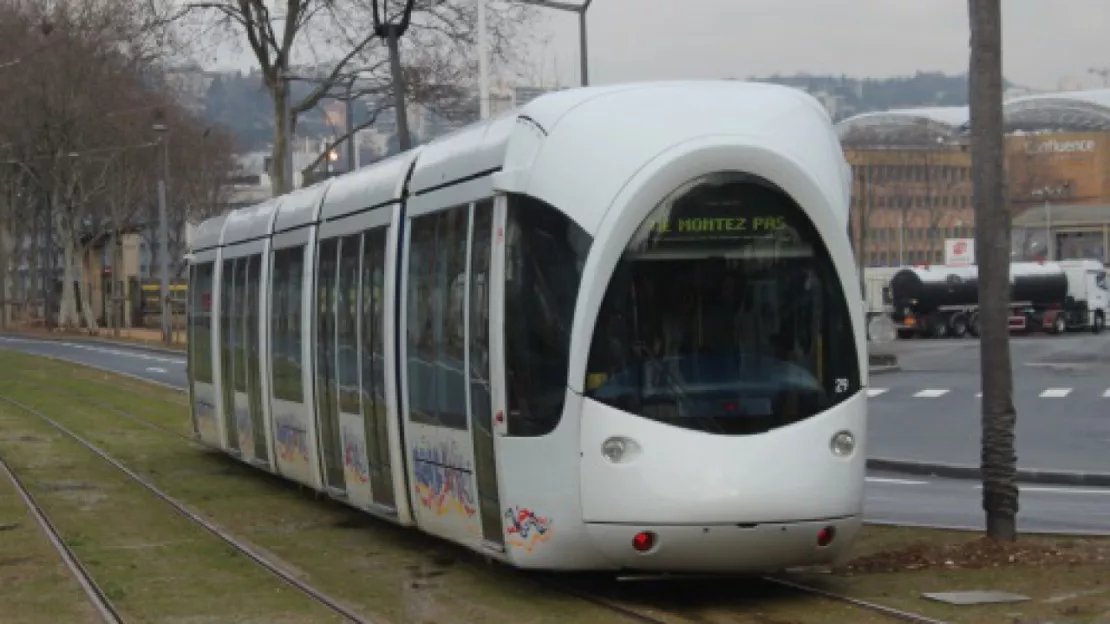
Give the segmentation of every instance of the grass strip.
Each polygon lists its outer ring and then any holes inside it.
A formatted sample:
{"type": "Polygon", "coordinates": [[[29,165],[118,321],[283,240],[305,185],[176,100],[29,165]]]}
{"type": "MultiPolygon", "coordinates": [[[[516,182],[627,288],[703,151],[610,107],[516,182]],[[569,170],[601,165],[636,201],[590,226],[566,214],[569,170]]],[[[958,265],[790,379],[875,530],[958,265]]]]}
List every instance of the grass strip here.
{"type": "MultiPolygon", "coordinates": [[[[6,477],[0,477],[0,589],[0,612],[6,622],[19,623],[41,622],[46,620],[70,622],[98,622],[99,618],[78,584],[44,534],[12,483],[6,477]]],[[[0,437],[0,450],[4,445],[18,443],[27,436],[20,432],[5,430],[0,437]]]]}
{"type": "MultiPolygon", "coordinates": [[[[73,551],[125,617],[145,621],[192,617],[226,617],[236,621],[264,620],[271,622],[336,621],[327,611],[280,582],[184,518],[83,447],[27,412],[6,404],[0,406],[0,429],[6,433],[0,441],[0,451],[47,513],[73,551]]],[[[3,592],[0,601],[13,603],[3,614],[34,609],[40,599],[31,585],[20,592],[3,592]]],[[[50,620],[50,616],[40,613],[38,622],[50,620]]]]}

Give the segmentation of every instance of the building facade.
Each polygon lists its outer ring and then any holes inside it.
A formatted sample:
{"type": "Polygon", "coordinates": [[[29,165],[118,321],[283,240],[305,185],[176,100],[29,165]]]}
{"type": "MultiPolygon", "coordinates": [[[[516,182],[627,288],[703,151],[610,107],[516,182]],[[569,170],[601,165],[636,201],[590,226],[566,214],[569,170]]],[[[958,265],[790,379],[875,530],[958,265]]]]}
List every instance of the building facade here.
{"type": "MultiPolygon", "coordinates": [[[[974,237],[975,227],[971,177],[970,126],[967,107],[907,109],[861,114],[836,124],[853,176],[851,232],[860,267],[944,263],[946,241],[974,237]]],[[[1006,172],[1009,209],[1013,218],[1012,255],[1015,260],[1092,258],[1110,259],[1110,89],[1016,97],[1004,103],[1006,172]]]]}
{"type": "Polygon", "coordinates": [[[851,210],[852,218],[852,236],[859,264],[863,266],[897,266],[909,264],[935,264],[943,262],[945,239],[974,237],[974,222],[969,152],[962,146],[941,147],[865,148],[845,149],[845,156],[852,168],[853,186],[851,210]]]}

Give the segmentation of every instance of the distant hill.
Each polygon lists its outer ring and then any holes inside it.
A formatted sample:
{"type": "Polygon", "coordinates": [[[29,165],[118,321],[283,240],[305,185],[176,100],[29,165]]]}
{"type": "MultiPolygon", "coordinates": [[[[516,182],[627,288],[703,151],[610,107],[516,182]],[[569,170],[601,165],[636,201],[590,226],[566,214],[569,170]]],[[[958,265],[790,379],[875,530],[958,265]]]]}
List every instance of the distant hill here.
{"type": "MultiPolygon", "coordinates": [[[[886,79],[856,78],[846,76],[816,75],[804,73],[787,76],[777,74],[765,77],[753,77],[748,80],[779,84],[802,89],[821,99],[836,121],[860,113],[908,107],[933,106],[968,106],[968,83],[966,74],[948,75],[938,72],[918,72],[913,75],[886,79]]],[[[1015,86],[1010,81],[1004,79],[1004,89],[1015,86]]]]}
{"type": "MultiPolygon", "coordinates": [[[[747,80],[780,84],[805,90],[822,101],[835,120],[864,112],[916,106],[959,106],[968,104],[968,88],[966,74],[948,75],[938,72],[918,72],[914,75],[883,79],[811,74],[779,75],[752,77],[747,80]]],[[[241,150],[260,149],[270,142],[272,134],[272,108],[258,73],[246,74],[220,74],[210,81],[206,92],[200,90],[191,105],[203,111],[207,122],[229,127],[237,138],[241,150]]],[[[302,115],[296,132],[301,136],[319,137],[331,133],[321,113],[317,110],[302,115]]],[[[293,88],[297,97],[308,92],[309,86],[295,83],[293,88]]],[[[358,107],[355,116],[356,123],[364,119],[365,109],[358,107]]],[[[1004,85],[1008,88],[1013,85],[1007,80],[1004,85]]]]}

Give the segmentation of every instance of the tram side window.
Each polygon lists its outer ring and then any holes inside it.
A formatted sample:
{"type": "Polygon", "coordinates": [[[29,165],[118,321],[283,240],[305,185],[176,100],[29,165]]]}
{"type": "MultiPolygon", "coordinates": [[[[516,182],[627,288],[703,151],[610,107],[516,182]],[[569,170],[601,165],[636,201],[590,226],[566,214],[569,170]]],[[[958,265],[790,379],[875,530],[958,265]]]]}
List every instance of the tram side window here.
{"type": "Polygon", "coordinates": [[[336,373],[339,389],[339,409],[346,414],[359,414],[358,345],[357,315],[361,235],[355,234],[343,238],[340,242],[339,272],[337,314],[337,330],[338,340],[337,351],[338,369],[336,373]]]}
{"type": "Polygon", "coordinates": [[[237,392],[247,392],[247,383],[246,368],[247,360],[245,348],[249,345],[249,336],[246,331],[247,307],[247,271],[250,257],[238,259],[235,264],[235,278],[234,291],[232,299],[233,303],[230,317],[233,325],[231,346],[234,363],[234,387],[237,392]]]}
{"type": "Polygon", "coordinates": [[[587,233],[565,215],[542,201],[524,195],[510,195],[506,228],[504,321],[508,406],[508,434],[514,436],[541,436],[553,431],[561,419],[567,387],[571,329],[584,263],[592,241],[587,233]]]}
{"type": "Polygon", "coordinates": [[[223,391],[227,392],[233,388],[234,378],[233,368],[235,364],[233,348],[235,339],[234,312],[235,260],[224,260],[221,275],[220,320],[221,324],[219,337],[221,364],[221,382],[223,386],[223,391]]]}
{"type": "MultiPolygon", "coordinates": [[[[189,379],[193,379],[195,363],[197,356],[195,347],[196,335],[196,320],[198,297],[197,292],[198,284],[197,265],[190,265],[188,269],[188,282],[190,286],[187,296],[186,316],[187,334],[187,343],[186,375],[189,379]]],[[[2,307],[0,307],[0,313],[2,313],[2,307]]]]}
{"type": "Polygon", "coordinates": [[[194,345],[191,368],[195,381],[206,383],[212,383],[213,368],[211,342],[212,320],[211,316],[212,288],[214,266],[212,262],[195,265],[195,280],[191,285],[193,335],[191,345],[194,345]]]}
{"type": "Polygon", "coordinates": [[[364,416],[373,417],[375,410],[385,406],[375,406],[384,399],[384,384],[379,385],[378,378],[384,375],[383,347],[382,340],[382,319],[379,308],[382,304],[381,281],[383,272],[385,233],[384,229],[364,233],[362,266],[361,273],[361,298],[362,310],[360,315],[362,335],[361,355],[362,367],[363,409],[364,416]]]}
{"type": "Polygon", "coordinates": [[[271,313],[274,395],[277,399],[299,403],[304,401],[301,377],[302,357],[302,320],[301,315],[304,247],[278,250],[274,255],[273,304],[271,313]]]}
{"type": "Polygon", "coordinates": [[[412,220],[408,302],[408,345],[409,399],[411,418],[414,422],[463,430],[467,430],[466,375],[464,368],[464,322],[462,301],[465,294],[465,267],[469,204],[428,215],[412,220]]]}
{"type": "Polygon", "coordinates": [[[636,231],[613,273],[595,325],[585,384],[585,396],[622,410],[674,426],[723,435],[758,434],[815,416],[859,392],[860,377],[854,333],[844,292],[822,238],[805,212],[786,193],[758,179],[738,174],[717,174],[694,180],[665,199],[636,231]]]}
{"type": "Polygon", "coordinates": [[[472,419],[478,427],[487,431],[491,430],[492,404],[490,383],[489,338],[489,298],[488,277],[491,261],[492,221],[493,203],[489,199],[475,204],[470,271],[468,277],[470,281],[470,375],[472,419]]]}

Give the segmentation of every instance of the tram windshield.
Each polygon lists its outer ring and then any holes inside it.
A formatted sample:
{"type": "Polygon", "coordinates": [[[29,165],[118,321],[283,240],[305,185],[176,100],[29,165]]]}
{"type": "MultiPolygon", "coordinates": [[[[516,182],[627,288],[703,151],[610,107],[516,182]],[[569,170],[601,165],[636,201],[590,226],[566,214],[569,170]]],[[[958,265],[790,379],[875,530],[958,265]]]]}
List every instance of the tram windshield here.
{"type": "Polygon", "coordinates": [[[719,174],[697,179],[674,192],[639,228],[615,269],[596,324],[587,371],[586,396],[616,408],[673,425],[721,434],[755,434],[814,416],[857,392],[860,386],[857,354],[846,300],[826,248],[806,214],[783,192],[757,179],[739,174],[719,174]]]}

